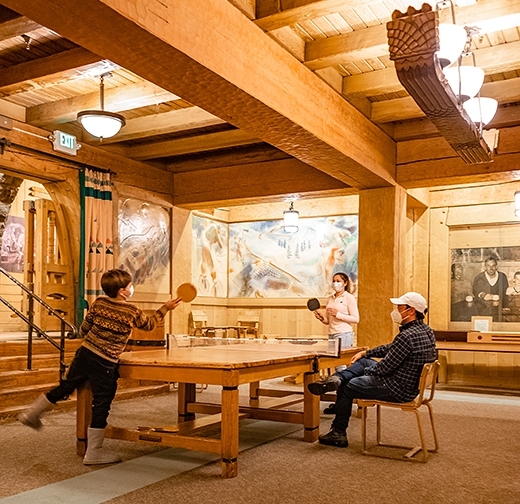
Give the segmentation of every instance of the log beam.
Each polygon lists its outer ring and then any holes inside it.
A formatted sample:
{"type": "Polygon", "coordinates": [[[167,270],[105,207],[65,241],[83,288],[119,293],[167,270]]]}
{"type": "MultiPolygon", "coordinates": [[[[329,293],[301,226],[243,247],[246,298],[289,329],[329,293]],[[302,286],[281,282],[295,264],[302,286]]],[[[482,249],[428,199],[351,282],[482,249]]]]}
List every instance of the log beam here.
{"type": "Polygon", "coordinates": [[[139,9],[134,3],[121,0],[83,0],[71,13],[69,0],[2,0],[3,4],[37,21],[93,52],[116,63],[235,126],[347,184],[360,188],[389,186],[394,184],[395,158],[395,144],[391,139],[320,79],[312,74],[275,42],[268,37],[226,0],[180,0],[169,3],[149,1],[139,9]],[[258,53],[263,55],[261,65],[258,60],[258,53]]]}
{"type": "Polygon", "coordinates": [[[171,202],[173,191],[173,176],[168,172],[151,165],[128,159],[88,145],[83,145],[75,156],[54,151],[48,137],[51,132],[13,120],[13,128],[9,130],[2,130],[2,136],[10,142],[11,146],[6,147],[4,153],[0,158],[0,167],[21,176],[37,181],[63,181],[70,175],[70,170],[77,170],[84,166],[113,171],[116,180],[121,183],[155,192],[163,197],[167,202],[171,202]]]}
{"type": "Polygon", "coordinates": [[[406,188],[444,186],[481,182],[510,181],[517,178],[517,168],[520,164],[520,127],[500,129],[498,146],[491,163],[485,163],[477,165],[466,165],[455,153],[444,138],[440,137],[431,139],[413,140],[398,143],[398,166],[397,179],[400,185],[406,188]]]}
{"type": "Polygon", "coordinates": [[[352,190],[339,181],[295,159],[286,159],[262,163],[253,163],[196,171],[183,172],[174,174],[174,205],[190,209],[200,208],[202,202],[209,207],[250,204],[257,203],[260,197],[264,201],[265,197],[297,193],[301,196],[312,193],[313,197],[318,197],[345,194],[350,194],[352,190]]]}

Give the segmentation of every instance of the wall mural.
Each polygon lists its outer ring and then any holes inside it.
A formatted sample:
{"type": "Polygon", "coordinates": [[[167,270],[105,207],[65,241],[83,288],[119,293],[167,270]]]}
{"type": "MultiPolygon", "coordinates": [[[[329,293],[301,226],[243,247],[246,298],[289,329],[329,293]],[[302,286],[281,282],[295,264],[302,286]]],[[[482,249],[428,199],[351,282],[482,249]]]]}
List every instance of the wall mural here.
{"type": "Polygon", "coordinates": [[[7,218],[6,225],[1,240],[1,253],[0,266],[6,271],[12,273],[19,273],[23,272],[25,235],[24,218],[10,215],[7,218]]]}
{"type": "Polygon", "coordinates": [[[493,321],[500,322],[520,322],[520,247],[516,246],[506,247],[461,248],[451,249],[451,321],[471,321],[471,316],[481,316],[492,317],[493,321]]]}
{"type": "Polygon", "coordinates": [[[315,218],[299,218],[299,232],[288,234],[283,231],[283,221],[277,220],[229,224],[229,297],[262,298],[304,297],[325,297],[329,292],[333,274],[340,271],[346,272],[355,284],[357,279],[358,215],[315,218]]]}
{"type": "Polygon", "coordinates": [[[192,216],[192,283],[197,286],[199,296],[226,297],[227,293],[228,241],[228,225],[224,223],[195,215],[192,216]]]}
{"type": "Polygon", "coordinates": [[[134,199],[120,199],[118,212],[119,256],[118,267],[127,271],[132,275],[136,292],[147,292],[170,293],[170,218],[169,211],[161,206],[134,199]]]}

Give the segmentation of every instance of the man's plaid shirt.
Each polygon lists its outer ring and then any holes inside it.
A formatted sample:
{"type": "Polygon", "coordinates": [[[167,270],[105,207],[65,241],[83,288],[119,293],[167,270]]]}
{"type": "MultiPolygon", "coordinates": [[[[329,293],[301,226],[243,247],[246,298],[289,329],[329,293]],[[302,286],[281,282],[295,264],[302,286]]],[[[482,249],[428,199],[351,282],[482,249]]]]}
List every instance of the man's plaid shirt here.
{"type": "Polygon", "coordinates": [[[418,386],[422,369],[425,363],[437,360],[437,352],[435,344],[435,337],[432,329],[421,320],[415,320],[400,327],[400,331],[391,344],[379,346],[366,352],[366,357],[383,358],[376,365],[365,369],[365,374],[379,376],[399,401],[406,402],[413,400],[418,395],[418,386]]]}

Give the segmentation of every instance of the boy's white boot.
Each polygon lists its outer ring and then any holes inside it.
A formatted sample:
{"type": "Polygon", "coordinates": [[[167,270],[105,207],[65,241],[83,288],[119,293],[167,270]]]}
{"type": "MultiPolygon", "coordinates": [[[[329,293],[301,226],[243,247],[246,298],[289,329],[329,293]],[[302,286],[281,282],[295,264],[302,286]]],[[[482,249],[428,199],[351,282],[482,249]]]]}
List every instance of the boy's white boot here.
{"type": "Polygon", "coordinates": [[[84,457],[83,462],[84,465],[95,465],[115,463],[121,461],[120,456],[106,449],[102,448],[105,433],[105,429],[95,428],[88,428],[87,442],[87,450],[84,457]]]}
{"type": "Polygon", "coordinates": [[[53,405],[47,398],[45,394],[41,394],[32,404],[28,409],[20,413],[17,418],[21,423],[34,429],[39,429],[43,426],[40,418],[43,413],[53,405]]]}

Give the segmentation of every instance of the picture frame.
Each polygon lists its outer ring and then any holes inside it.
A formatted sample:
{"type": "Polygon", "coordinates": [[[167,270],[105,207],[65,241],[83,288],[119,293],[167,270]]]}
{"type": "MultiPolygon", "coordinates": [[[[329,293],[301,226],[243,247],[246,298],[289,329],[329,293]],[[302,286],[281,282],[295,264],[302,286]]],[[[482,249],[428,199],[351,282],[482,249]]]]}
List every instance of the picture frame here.
{"type": "Polygon", "coordinates": [[[471,316],[471,327],[473,331],[488,332],[492,330],[493,318],[492,316],[471,316]]]}

